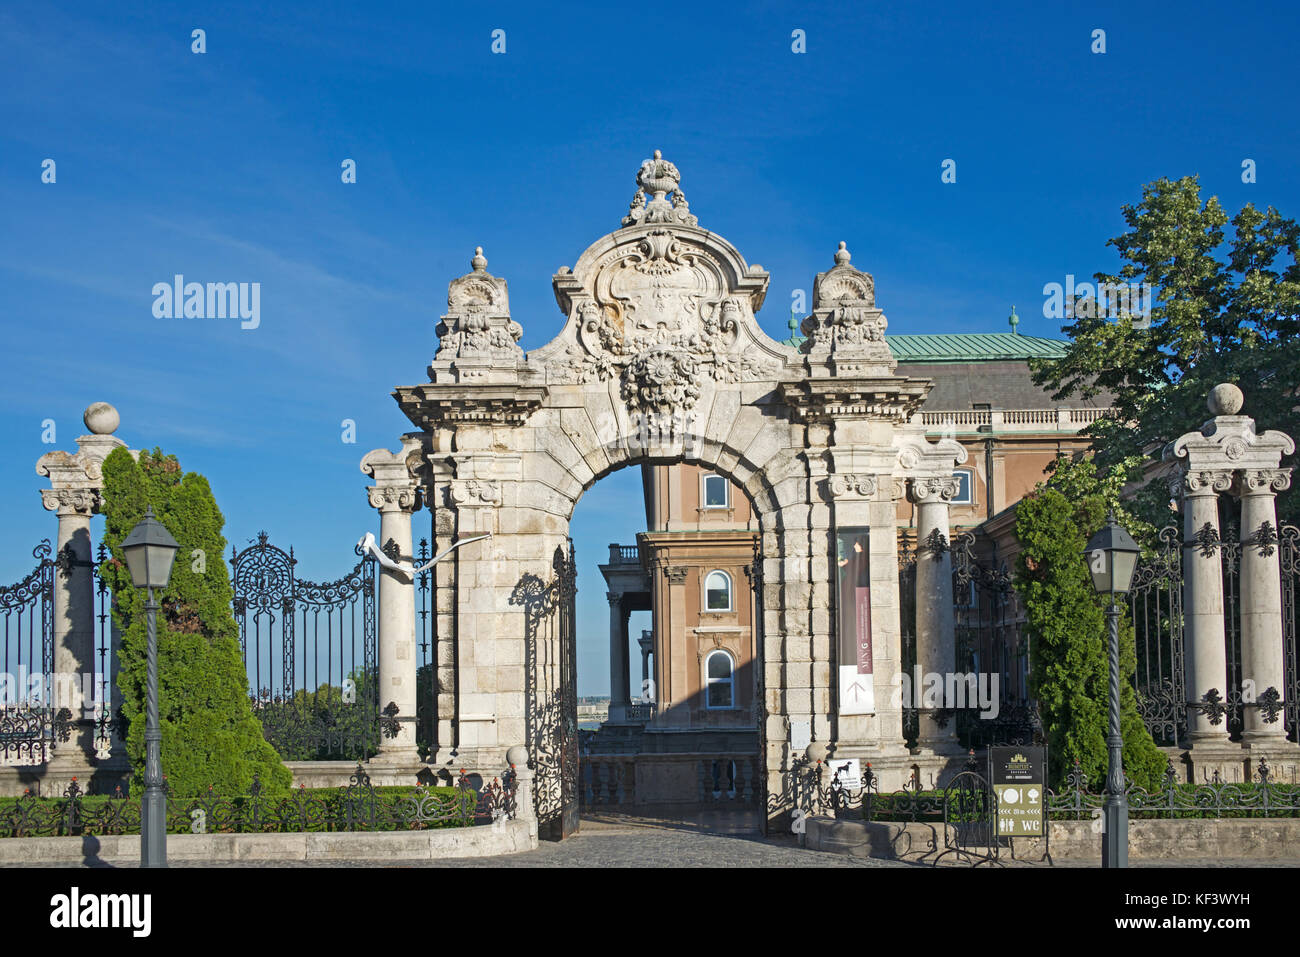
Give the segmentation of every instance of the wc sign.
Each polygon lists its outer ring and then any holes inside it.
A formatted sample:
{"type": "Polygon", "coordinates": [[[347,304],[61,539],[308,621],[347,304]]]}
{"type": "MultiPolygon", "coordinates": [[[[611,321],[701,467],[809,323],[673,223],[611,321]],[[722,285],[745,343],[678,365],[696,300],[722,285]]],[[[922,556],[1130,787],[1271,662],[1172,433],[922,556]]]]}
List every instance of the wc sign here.
{"type": "Polygon", "coordinates": [[[1001,837],[1030,836],[1044,836],[1046,821],[1044,812],[1046,749],[1039,747],[994,747],[989,750],[990,781],[997,800],[996,834],[1001,837]]]}

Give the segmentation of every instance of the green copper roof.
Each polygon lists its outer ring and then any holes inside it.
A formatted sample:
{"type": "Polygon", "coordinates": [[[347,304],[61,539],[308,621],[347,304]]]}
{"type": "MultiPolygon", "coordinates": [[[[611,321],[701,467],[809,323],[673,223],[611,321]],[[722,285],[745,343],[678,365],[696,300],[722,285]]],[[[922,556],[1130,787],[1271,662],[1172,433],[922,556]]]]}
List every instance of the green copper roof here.
{"type": "Polygon", "coordinates": [[[886,335],[886,340],[894,357],[900,362],[960,362],[1027,359],[1031,357],[1058,358],[1064,355],[1068,343],[1064,340],[1005,333],[987,333],[983,334],[920,334],[886,335]]]}
{"type": "MultiPolygon", "coordinates": [[[[917,363],[968,362],[1027,359],[1031,357],[1058,358],[1065,354],[1067,341],[1042,337],[1027,336],[1011,332],[1005,333],[962,334],[920,334],[886,335],[886,340],[895,359],[901,363],[913,362],[917,363]]],[[[798,349],[806,338],[799,333],[800,320],[792,314],[788,324],[791,336],[781,342],[785,345],[798,349]]],[[[1013,308],[1009,321],[1014,330],[1020,320],[1013,308]]]]}

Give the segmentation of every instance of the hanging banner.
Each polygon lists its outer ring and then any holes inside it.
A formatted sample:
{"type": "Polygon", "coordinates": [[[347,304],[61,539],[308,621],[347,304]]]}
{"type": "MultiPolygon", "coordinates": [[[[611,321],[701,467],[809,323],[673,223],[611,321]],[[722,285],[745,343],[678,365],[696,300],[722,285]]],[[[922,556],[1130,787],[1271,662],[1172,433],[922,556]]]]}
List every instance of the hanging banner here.
{"type": "Polygon", "coordinates": [[[869,533],[868,528],[845,529],[837,533],[837,582],[839,686],[838,713],[842,715],[865,715],[875,712],[870,602],[869,533]]]}

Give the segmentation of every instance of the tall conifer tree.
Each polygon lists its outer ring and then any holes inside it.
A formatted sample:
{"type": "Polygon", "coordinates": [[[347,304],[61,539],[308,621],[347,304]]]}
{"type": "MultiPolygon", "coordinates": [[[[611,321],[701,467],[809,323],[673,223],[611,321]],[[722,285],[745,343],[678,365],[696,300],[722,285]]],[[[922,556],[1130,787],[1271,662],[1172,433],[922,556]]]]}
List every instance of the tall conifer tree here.
{"type": "Polygon", "coordinates": [[[120,544],[151,504],[155,515],[180,543],[168,588],[154,595],[158,603],[159,713],[162,736],[162,766],[173,794],[195,795],[212,786],[217,793],[229,796],[247,794],[255,773],[268,796],[287,792],[292,775],[263,736],[261,724],[253,713],[231,605],[232,590],[224,559],[223,517],[203,475],[182,472],[176,457],[157,450],[141,452],[137,463],[124,448],[116,450],[103,462],[105,542],[112,554],[101,569],[113,593],[115,620],[121,631],[120,676],[124,715],[129,723],[127,750],[133,766],[133,789],[143,787],[147,631],[144,590],[133,587],[120,544]]]}

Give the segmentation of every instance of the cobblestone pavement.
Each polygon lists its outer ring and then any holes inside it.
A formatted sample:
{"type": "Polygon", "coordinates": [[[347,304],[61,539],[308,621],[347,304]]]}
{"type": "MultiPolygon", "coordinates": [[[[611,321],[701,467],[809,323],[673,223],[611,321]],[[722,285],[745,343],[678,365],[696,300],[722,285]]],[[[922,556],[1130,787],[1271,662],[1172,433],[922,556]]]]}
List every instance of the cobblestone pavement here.
{"type": "MultiPolygon", "coordinates": [[[[736,816],[698,815],[692,819],[673,819],[652,814],[584,816],[579,832],[562,842],[543,841],[535,851],[491,857],[440,860],[332,861],[266,861],[238,864],[170,861],[171,867],[297,867],[314,868],[329,867],[612,868],[788,868],[793,867],[930,869],[930,866],[885,860],[856,858],[801,848],[792,834],[763,837],[754,831],[750,820],[736,816]]],[[[1236,859],[1130,860],[1130,866],[1136,869],[1182,867],[1199,868],[1300,867],[1300,858],[1267,861],[1236,859]]],[[[1056,861],[1055,868],[1098,868],[1098,861],[1056,861]]],[[[1045,862],[1002,860],[1003,865],[1018,868],[1050,868],[1045,862]]]]}

